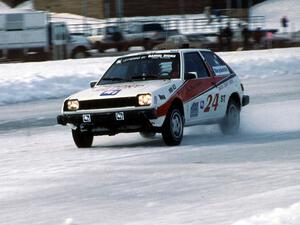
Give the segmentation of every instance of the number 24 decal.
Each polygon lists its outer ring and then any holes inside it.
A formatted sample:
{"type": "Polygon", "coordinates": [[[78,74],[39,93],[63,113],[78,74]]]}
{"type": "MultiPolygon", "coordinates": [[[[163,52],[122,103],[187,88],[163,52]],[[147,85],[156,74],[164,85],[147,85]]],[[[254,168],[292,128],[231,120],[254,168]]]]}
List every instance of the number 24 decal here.
{"type": "Polygon", "coordinates": [[[205,108],[204,107],[204,112],[209,112],[211,109],[212,107],[214,111],[216,111],[218,107],[219,103],[219,93],[218,93],[214,95],[208,95],[207,100],[208,103],[207,104],[205,108]]]}

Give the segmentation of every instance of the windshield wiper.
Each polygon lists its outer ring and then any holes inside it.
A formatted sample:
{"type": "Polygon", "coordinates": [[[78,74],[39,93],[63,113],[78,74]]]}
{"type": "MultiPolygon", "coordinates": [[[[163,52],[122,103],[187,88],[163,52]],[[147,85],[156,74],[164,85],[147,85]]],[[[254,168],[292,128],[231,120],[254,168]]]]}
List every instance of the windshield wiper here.
{"type": "Polygon", "coordinates": [[[105,77],[107,78],[103,78],[100,80],[113,81],[123,81],[124,79],[116,77],[105,77]]]}

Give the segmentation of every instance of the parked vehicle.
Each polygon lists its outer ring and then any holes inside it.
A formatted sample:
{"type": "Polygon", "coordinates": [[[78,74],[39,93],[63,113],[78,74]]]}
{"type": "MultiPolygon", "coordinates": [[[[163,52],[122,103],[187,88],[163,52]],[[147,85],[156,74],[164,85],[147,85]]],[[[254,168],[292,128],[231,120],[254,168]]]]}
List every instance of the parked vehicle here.
{"type": "Polygon", "coordinates": [[[97,49],[100,52],[104,52],[106,49],[115,48],[119,51],[126,50],[128,49],[127,45],[127,41],[125,40],[123,32],[120,30],[118,26],[110,25],[112,26],[108,26],[100,28],[96,28],[88,38],[91,42],[93,46],[93,48],[97,49]]]}
{"type": "Polygon", "coordinates": [[[166,40],[166,41],[157,45],[155,45],[153,49],[156,50],[174,49],[183,48],[189,48],[190,44],[188,40],[185,35],[172,35],[174,36],[169,36],[166,40]]]}
{"type": "Polygon", "coordinates": [[[91,88],[72,95],[64,101],[61,114],[57,118],[58,123],[64,125],[71,125],[73,139],[78,148],[91,147],[95,135],[113,135],[124,132],[139,132],[144,138],[152,137],[157,133],[161,133],[164,141],[168,145],[179,145],[182,139],[184,127],[201,124],[211,124],[218,123],[223,134],[233,134],[238,131],[240,122],[240,110],[249,103],[249,96],[244,95],[244,88],[236,74],[221,58],[211,51],[198,49],[182,49],[175,50],[154,51],[128,55],[118,58],[114,63],[99,80],[90,83],[91,88]]]}
{"type": "Polygon", "coordinates": [[[90,42],[84,37],[73,36],[69,34],[68,28],[64,22],[48,22],[48,13],[43,11],[11,11],[0,14],[0,55],[5,58],[12,58],[16,57],[23,58],[35,56],[37,60],[42,58],[44,59],[51,58],[55,59],[76,58],[84,57],[88,56],[88,52],[91,48],[90,42]]]}
{"type": "Polygon", "coordinates": [[[157,44],[159,44],[165,41],[167,36],[167,32],[160,23],[134,23],[129,25],[128,29],[125,34],[125,38],[128,44],[128,46],[143,46],[145,50],[150,50],[157,44]]]}

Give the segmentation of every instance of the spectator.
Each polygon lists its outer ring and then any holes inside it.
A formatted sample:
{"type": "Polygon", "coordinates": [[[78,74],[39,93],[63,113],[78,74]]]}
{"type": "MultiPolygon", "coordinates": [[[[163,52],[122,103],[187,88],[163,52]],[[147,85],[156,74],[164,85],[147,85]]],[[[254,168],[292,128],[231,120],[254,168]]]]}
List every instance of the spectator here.
{"type": "Polygon", "coordinates": [[[219,30],[218,36],[219,50],[222,51],[223,49],[223,35],[224,37],[223,32],[224,34],[222,27],[220,27],[219,30]]]}
{"type": "Polygon", "coordinates": [[[208,20],[207,24],[208,23],[209,25],[212,21],[211,13],[211,9],[210,6],[208,6],[204,8],[204,13],[208,20]]]}
{"type": "Polygon", "coordinates": [[[249,47],[249,41],[250,33],[248,29],[247,25],[244,25],[242,30],[243,46],[244,49],[248,49],[249,47]]]}
{"type": "Polygon", "coordinates": [[[267,47],[266,45],[267,48],[272,48],[273,33],[269,31],[266,33],[266,43],[267,47]]]}
{"type": "Polygon", "coordinates": [[[226,42],[226,50],[230,51],[232,48],[232,38],[233,34],[232,30],[230,26],[230,21],[229,23],[228,21],[227,26],[224,30],[224,35],[226,42]]]}
{"type": "Polygon", "coordinates": [[[260,27],[258,27],[254,32],[255,49],[258,49],[260,47],[262,35],[262,32],[260,27]]]}
{"type": "Polygon", "coordinates": [[[285,16],[284,15],[281,19],[281,24],[283,28],[284,32],[287,32],[288,23],[289,21],[287,17],[285,16]]]}

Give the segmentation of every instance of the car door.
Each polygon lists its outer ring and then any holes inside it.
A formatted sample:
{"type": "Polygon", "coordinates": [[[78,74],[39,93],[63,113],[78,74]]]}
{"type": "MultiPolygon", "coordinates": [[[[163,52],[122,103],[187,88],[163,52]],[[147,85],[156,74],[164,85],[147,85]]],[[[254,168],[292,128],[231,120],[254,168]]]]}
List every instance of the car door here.
{"type": "Polygon", "coordinates": [[[211,74],[202,57],[198,51],[186,52],[183,54],[184,64],[184,73],[185,77],[193,75],[197,78],[187,80],[184,86],[182,99],[184,99],[185,110],[186,114],[186,125],[191,125],[199,123],[203,123],[214,118],[218,111],[218,101],[217,90],[215,85],[215,81],[211,74]]]}
{"type": "Polygon", "coordinates": [[[219,57],[214,53],[210,51],[201,51],[201,53],[205,61],[205,62],[213,75],[214,81],[216,85],[216,89],[215,96],[218,106],[218,117],[222,117],[225,116],[227,105],[228,100],[232,92],[234,81],[235,74],[234,73],[226,63],[219,57]]]}

